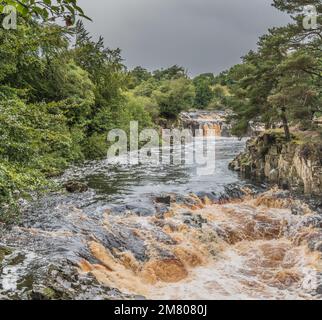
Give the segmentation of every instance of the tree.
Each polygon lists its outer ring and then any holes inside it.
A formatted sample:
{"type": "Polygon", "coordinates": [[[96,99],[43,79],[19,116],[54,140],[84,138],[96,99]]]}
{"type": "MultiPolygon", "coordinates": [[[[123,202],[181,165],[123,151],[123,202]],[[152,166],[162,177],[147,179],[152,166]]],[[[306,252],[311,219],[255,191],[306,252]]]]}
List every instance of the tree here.
{"type": "Polygon", "coordinates": [[[313,57],[307,55],[305,52],[298,51],[289,55],[278,68],[280,75],[277,88],[273,90],[268,100],[281,116],[283,125],[287,140],[290,140],[290,133],[288,127],[288,117],[293,120],[294,123],[300,123],[304,127],[312,123],[315,115],[320,109],[321,100],[319,98],[319,93],[320,89],[305,70],[314,66],[315,62],[313,57]]]}
{"type": "MultiPolygon", "coordinates": [[[[120,118],[128,113],[133,117],[133,113],[122,111],[131,108],[133,104],[124,105],[125,98],[121,90],[126,77],[119,50],[111,50],[104,48],[102,38],[97,42],[92,41],[85,29],[80,31],[76,47],[70,47],[70,31],[55,24],[45,24],[27,18],[20,20],[19,29],[8,31],[0,28],[0,223],[8,220],[10,215],[15,217],[17,198],[26,196],[30,191],[40,190],[47,185],[47,178],[61,173],[71,163],[83,160],[87,157],[104,156],[107,149],[106,132],[121,123],[120,118]],[[95,149],[97,145],[101,149],[95,149]]],[[[143,110],[149,119],[149,114],[146,110],[135,105],[135,110],[143,110]]],[[[141,112],[139,117],[144,118],[141,112]]]]}
{"type": "Polygon", "coordinates": [[[131,89],[133,89],[139,85],[143,82],[148,81],[150,78],[151,80],[152,75],[148,70],[142,67],[138,66],[133,69],[133,70],[129,72],[129,78],[130,76],[129,82],[130,82],[128,87],[131,89]]]}
{"type": "Polygon", "coordinates": [[[135,87],[133,91],[135,95],[139,96],[148,97],[152,97],[153,92],[158,89],[159,85],[160,87],[160,82],[159,82],[154,78],[147,79],[149,80],[143,82],[136,87],[135,87]]]}
{"type": "Polygon", "coordinates": [[[39,1],[31,0],[0,0],[0,12],[3,12],[3,8],[7,5],[15,6],[17,10],[23,17],[27,17],[36,16],[45,20],[54,20],[58,17],[64,18],[67,26],[73,25],[76,15],[87,19],[91,19],[86,16],[82,8],[78,4],[78,0],[43,0],[39,1]]]}
{"type": "Polygon", "coordinates": [[[88,73],[90,79],[94,85],[95,102],[88,116],[89,120],[87,127],[87,133],[89,136],[96,131],[105,132],[103,128],[109,128],[109,124],[104,123],[106,118],[103,114],[105,111],[108,116],[114,111],[117,116],[117,111],[120,106],[120,101],[124,101],[121,90],[126,88],[127,78],[125,67],[122,63],[121,51],[118,49],[113,50],[105,47],[103,38],[101,36],[97,41],[93,41],[92,38],[85,29],[82,22],[78,21],[76,25],[76,40],[75,47],[71,50],[70,54],[75,62],[79,66],[88,73]]]}
{"type": "Polygon", "coordinates": [[[199,76],[194,79],[193,81],[195,88],[196,95],[194,104],[196,108],[200,108],[203,109],[207,108],[214,97],[214,92],[213,92],[211,87],[212,81],[213,79],[207,75],[202,75],[204,76],[199,76]]]}
{"type": "Polygon", "coordinates": [[[204,73],[202,74],[201,74],[197,76],[193,79],[195,83],[196,82],[201,81],[203,80],[206,81],[212,86],[216,84],[216,78],[213,73],[204,73]]]}
{"type": "Polygon", "coordinates": [[[153,72],[153,75],[155,79],[159,81],[166,80],[173,80],[183,78],[187,78],[187,76],[186,72],[184,68],[177,65],[175,65],[171,67],[166,69],[157,70],[153,72]]]}
{"type": "Polygon", "coordinates": [[[190,109],[193,105],[195,97],[195,90],[191,80],[182,78],[175,80],[166,80],[158,90],[154,92],[154,96],[159,106],[161,115],[167,118],[176,119],[181,111],[190,109]]]}
{"type": "Polygon", "coordinates": [[[244,58],[242,64],[234,67],[230,70],[228,76],[230,89],[233,95],[229,100],[236,114],[236,130],[240,135],[247,130],[247,123],[251,120],[265,123],[268,128],[281,122],[284,129],[286,140],[290,139],[290,124],[304,123],[313,125],[312,119],[319,109],[321,102],[321,94],[322,62],[320,53],[322,42],[322,32],[321,27],[311,30],[306,30],[303,26],[303,5],[316,4],[319,11],[321,7],[321,1],[282,1],[274,1],[274,5],[281,10],[294,14],[293,23],[283,27],[270,29],[268,34],[259,39],[257,52],[250,51],[244,58]]]}

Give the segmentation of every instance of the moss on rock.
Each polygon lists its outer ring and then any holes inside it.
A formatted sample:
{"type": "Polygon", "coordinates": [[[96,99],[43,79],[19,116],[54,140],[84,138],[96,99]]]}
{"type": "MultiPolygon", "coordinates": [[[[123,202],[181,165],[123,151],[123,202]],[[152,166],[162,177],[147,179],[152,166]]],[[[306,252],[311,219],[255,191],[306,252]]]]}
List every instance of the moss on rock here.
{"type": "Polygon", "coordinates": [[[6,256],[11,254],[12,252],[12,250],[8,248],[4,247],[1,247],[0,245],[0,267],[2,262],[6,256]]]}

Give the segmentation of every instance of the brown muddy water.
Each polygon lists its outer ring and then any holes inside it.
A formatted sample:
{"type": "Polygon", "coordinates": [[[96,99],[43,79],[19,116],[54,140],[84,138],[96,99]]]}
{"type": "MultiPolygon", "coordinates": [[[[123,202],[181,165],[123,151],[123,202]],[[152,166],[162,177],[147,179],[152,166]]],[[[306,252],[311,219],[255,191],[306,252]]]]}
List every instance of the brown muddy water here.
{"type": "Polygon", "coordinates": [[[115,163],[109,161],[91,162],[80,168],[72,168],[58,181],[62,182],[72,179],[82,180],[91,188],[88,192],[76,194],[59,192],[24,204],[24,214],[20,225],[10,229],[0,228],[0,299],[215,299],[322,299],[321,263],[322,241],[322,217],[320,212],[289,193],[275,188],[268,190],[243,180],[235,173],[228,170],[228,164],[244,147],[245,142],[232,138],[215,138],[212,143],[216,143],[216,164],[215,171],[203,176],[197,175],[195,166],[175,165],[161,166],[152,162],[142,165],[130,166],[126,161],[115,163]]]}

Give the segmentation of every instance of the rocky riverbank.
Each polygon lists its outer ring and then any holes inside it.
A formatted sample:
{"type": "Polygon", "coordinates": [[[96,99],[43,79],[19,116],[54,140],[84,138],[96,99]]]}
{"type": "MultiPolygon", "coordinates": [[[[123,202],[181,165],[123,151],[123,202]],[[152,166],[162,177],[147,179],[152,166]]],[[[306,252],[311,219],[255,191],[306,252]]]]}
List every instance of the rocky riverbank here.
{"type": "Polygon", "coordinates": [[[286,142],[282,132],[278,131],[271,131],[260,134],[257,138],[249,140],[246,147],[246,151],[242,153],[230,163],[230,169],[241,172],[243,176],[259,179],[265,179],[269,182],[296,191],[302,192],[307,195],[320,196],[322,193],[322,144],[319,140],[319,137],[313,134],[301,135],[293,135],[292,141],[286,142]]]}

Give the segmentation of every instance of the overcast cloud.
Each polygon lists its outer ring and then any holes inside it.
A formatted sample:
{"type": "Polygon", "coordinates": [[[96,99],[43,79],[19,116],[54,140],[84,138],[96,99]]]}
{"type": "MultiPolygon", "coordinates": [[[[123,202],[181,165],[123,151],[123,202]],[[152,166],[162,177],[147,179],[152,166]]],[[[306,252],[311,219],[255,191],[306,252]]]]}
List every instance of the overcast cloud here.
{"type": "Polygon", "coordinates": [[[111,48],[121,47],[126,66],[130,68],[140,65],[151,70],[176,64],[184,66],[193,75],[206,72],[220,72],[239,62],[242,55],[255,48],[259,36],[266,33],[269,27],[287,24],[289,18],[271,6],[271,0],[79,0],[80,4],[94,21],[85,23],[88,29],[95,37],[102,35],[105,39],[105,44],[111,48]]]}

